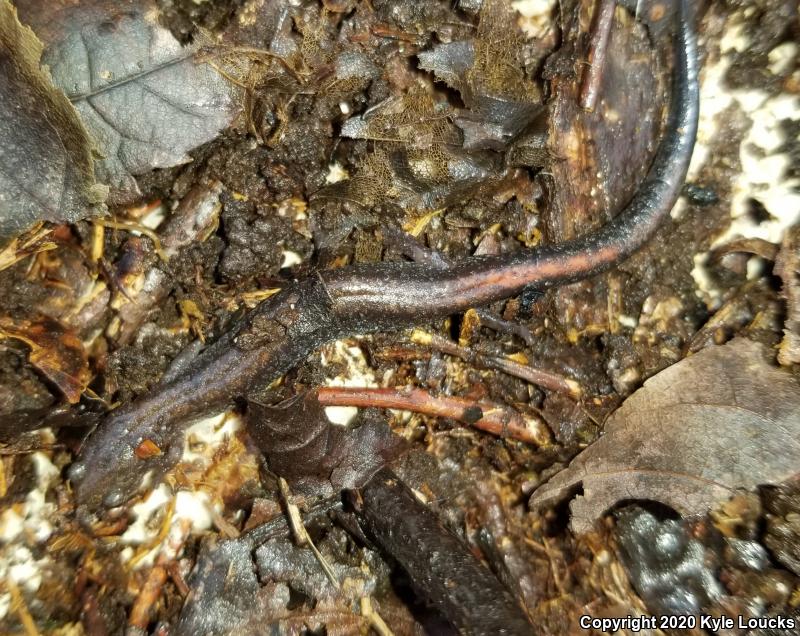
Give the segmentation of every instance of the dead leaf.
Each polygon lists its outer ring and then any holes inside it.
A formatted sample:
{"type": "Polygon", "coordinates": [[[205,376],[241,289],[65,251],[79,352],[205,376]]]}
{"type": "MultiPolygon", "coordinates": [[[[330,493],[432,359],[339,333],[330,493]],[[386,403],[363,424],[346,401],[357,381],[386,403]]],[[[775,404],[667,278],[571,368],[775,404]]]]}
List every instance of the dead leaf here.
{"type": "Polygon", "coordinates": [[[148,0],[121,3],[104,0],[91,0],[80,4],[71,3],[29,2],[20,7],[20,17],[33,28],[46,44],[42,62],[49,65],[55,84],[64,90],[88,128],[102,157],[95,166],[99,180],[111,186],[113,202],[129,201],[140,193],[135,177],[154,168],[166,168],[190,161],[189,151],[212,139],[231,122],[238,110],[235,88],[210,65],[196,59],[196,48],[182,46],[169,31],[158,24],[155,5],[148,0]]]}
{"type": "Polygon", "coordinates": [[[507,28],[516,21],[513,9],[504,0],[485,0],[482,5],[476,34],[473,40],[442,43],[418,54],[419,68],[433,73],[436,78],[459,92],[466,107],[453,121],[463,132],[463,148],[469,150],[501,150],[541,113],[541,98],[538,87],[525,75],[523,61],[518,53],[523,49],[523,37],[517,30],[507,28]]]}
{"type": "Polygon", "coordinates": [[[314,194],[313,198],[331,198],[358,202],[367,207],[390,202],[405,210],[417,212],[441,209],[453,204],[497,179],[497,166],[488,156],[465,152],[457,147],[461,138],[459,131],[449,120],[448,111],[437,105],[433,92],[421,87],[414,87],[401,96],[388,98],[363,114],[344,122],[341,132],[342,136],[380,141],[381,145],[358,164],[356,172],[351,178],[333,183],[314,194]]]}
{"type": "Polygon", "coordinates": [[[9,318],[0,318],[0,338],[12,338],[25,343],[30,349],[29,362],[60,389],[71,404],[77,403],[91,379],[87,354],[82,342],[75,333],[54,320],[47,318],[31,321],[15,321],[9,318]]]}
{"type": "Polygon", "coordinates": [[[48,72],[40,68],[42,45],[30,29],[21,25],[17,18],[15,9],[8,0],[0,0],[0,241],[27,230],[38,221],[72,221],[103,212],[104,188],[96,186],[90,138],[77,113],[63,93],[54,87],[48,72]]]}
{"type": "Polygon", "coordinates": [[[605,425],[605,435],[577,456],[567,468],[535,492],[530,503],[538,507],[557,501],[582,483],[584,492],[571,503],[573,529],[577,532],[587,531],[597,517],[622,500],[651,500],[661,502],[688,516],[702,514],[721,501],[728,499],[737,489],[750,489],[759,485],[781,483],[800,471],[800,386],[790,374],[766,363],[766,347],[740,337],[723,346],[709,347],[652,377],[617,410],[605,425]]]}
{"type": "Polygon", "coordinates": [[[253,401],[249,402],[247,416],[248,430],[256,445],[266,456],[271,470],[290,481],[293,485],[313,488],[319,483],[329,483],[335,489],[360,487],[380,468],[404,450],[404,441],[392,433],[384,419],[361,413],[359,417],[360,426],[348,428],[332,424],[327,418],[323,408],[314,393],[304,393],[275,406],[267,406],[253,401]]]}

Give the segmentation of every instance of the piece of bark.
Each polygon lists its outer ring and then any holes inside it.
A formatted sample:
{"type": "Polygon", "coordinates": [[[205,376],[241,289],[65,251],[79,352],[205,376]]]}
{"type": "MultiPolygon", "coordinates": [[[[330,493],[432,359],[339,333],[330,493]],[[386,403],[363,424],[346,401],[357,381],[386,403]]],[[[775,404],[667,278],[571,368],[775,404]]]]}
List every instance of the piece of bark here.
{"type": "Polygon", "coordinates": [[[180,617],[175,626],[175,633],[179,635],[210,634],[226,634],[242,626],[252,614],[260,609],[259,585],[252,557],[252,547],[245,541],[229,540],[205,544],[201,550],[194,568],[186,583],[192,591],[181,611],[180,617]]]}
{"type": "Polygon", "coordinates": [[[546,232],[550,240],[558,242],[575,237],[603,223],[630,198],[646,172],[653,156],[662,119],[662,107],[666,101],[660,61],[644,27],[622,8],[616,11],[607,48],[596,106],[592,112],[584,111],[579,104],[580,78],[575,70],[586,57],[577,44],[582,41],[580,35],[589,30],[590,16],[576,7],[565,11],[563,40],[566,44],[546,62],[545,75],[550,81],[552,98],[548,105],[548,154],[554,158],[540,177],[549,202],[544,218],[546,232]]]}
{"type": "MultiPolygon", "coordinates": [[[[144,262],[140,239],[131,239],[126,245],[115,266],[120,286],[125,286],[113,301],[117,315],[107,329],[107,334],[121,345],[131,342],[141,326],[160,303],[164,301],[172,289],[173,283],[162,262],[145,269],[138,266],[144,262]]],[[[159,235],[163,255],[170,259],[179,253],[180,249],[204,238],[215,229],[221,207],[219,198],[223,190],[222,183],[214,182],[209,184],[199,184],[184,197],[170,216],[159,235]]]]}
{"type": "Polygon", "coordinates": [[[519,634],[531,634],[536,632],[519,604],[486,567],[482,565],[461,541],[444,527],[433,511],[419,501],[397,475],[388,469],[382,469],[355,496],[356,513],[364,529],[382,549],[394,558],[405,570],[420,593],[464,634],[474,635],[519,634]]]}

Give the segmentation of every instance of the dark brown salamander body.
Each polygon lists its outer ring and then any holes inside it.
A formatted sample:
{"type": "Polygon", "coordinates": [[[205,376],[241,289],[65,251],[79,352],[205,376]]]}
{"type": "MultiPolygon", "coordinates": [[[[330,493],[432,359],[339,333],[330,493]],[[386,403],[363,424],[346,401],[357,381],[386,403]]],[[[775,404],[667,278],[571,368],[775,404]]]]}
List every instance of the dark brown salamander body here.
{"type": "Polygon", "coordinates": [[[591,234],[566,243],[499,256],[470,258],[446,268],[416,263],[388,263],[323,272],[296,284],[257,306],[237,327],[206,350],[182,375],[138,400],[111,413],[87,441],[70,473],[79,502],[93,508],[102,502],[108,506],[120,505],[136,492],[147,470],[162,471],[177,462],[182,452],[181,434],[194,418],[221,409],[254,386],[270,382],[294,366],[325,341],[340,337],[406,327],[518,294],[529,285],[541,288],[575,281],[604,271],[631,255],[650,238],[676,202],[687,171],[696,134],[698,114],[697,52],[688,0],[680,0],[679,25],[675,35],[673,83],[669,123],[648,175],[627,207],[608,224],[591,234]],[[155,458],[139,459],[134,451],[146,437],[167,452],[155,458]]]}

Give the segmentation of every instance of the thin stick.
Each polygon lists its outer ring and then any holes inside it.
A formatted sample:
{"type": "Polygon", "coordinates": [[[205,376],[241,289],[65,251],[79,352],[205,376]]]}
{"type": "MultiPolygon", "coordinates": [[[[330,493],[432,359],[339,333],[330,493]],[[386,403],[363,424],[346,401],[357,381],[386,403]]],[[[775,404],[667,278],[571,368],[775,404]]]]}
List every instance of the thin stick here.
{"type": "Polygon", "coordinates": [[[98,219],[91,221],[95,224],[113,229],[138,232],[146,236],[153,242],[156,253],[163,262],[167,262],[169,258],[163,249],[161,241],[156,232],[149,228],[141,224],[132,221],[122,220],[98,219]]]}
{"type": "Polygon", "coordinates": [[[491,356],[481,358],[488,366],[545,388],[558,392],[567,393],[572,397],[577,399],[581,396],[582,390],[578,382],[574,380],[551,372],[538,369],[528,365],[524,365],[505,358],[491,356]]]}
{"type": "Polygon", "coordinates": [[[361,615],[368,620],[371,628],[380,636],[393,636],[393,633],[379,614],[373,609],[370,597],[362,597],[360,600],[361,615]]]}
{"type": "Polygon", "coordinates": [[[581,396],[582,390],[578,382],[555,373],[525,365],[498,356],[486,356],[472,351],[455,343],[447,338],[418,329],[414,329],[411,336],[412,342],[429,347],[441,352],[484,367],[497,370],[553,391],[565,393],[576,399],[581,396]]]}
{"type": "Polygon", "coordinates": [[[336,590],[340,589],[340,584],[331,566],[330,565],[314,544],[303,523],[301,514],[297,505],[291,502],[291,494],[288,484],[285,479],[281,477],[279,481],[280,492],[287,508],[289,523],[295,537],[297,544],[301,546],[306,545],[309,547],[332,585],[336,590]]]}
{"type": "Polygon", "coordinates": [[[596,0],[592,23],[588,56],[588,63],[582,81],[580,92],[580,106],[587,111],[594,111],[598,99],[605,63],[616,4],[616,0],[596,0]]]}
{"type": "Polygon", "coordinates": [[[450,396],[435,396],[425,390],[414,388],[397,389],[383,388],[324,387],[317,390],[317,398],[323,406],[344,406],[386,408],[411,411],[435,417],[443,417],[450,418],[494,435],[513,439],[543,447],[551,444],[551,434],[545,423],[538,418],[524,416],[515,410],[487,401],[476,401],[450,396]]]}

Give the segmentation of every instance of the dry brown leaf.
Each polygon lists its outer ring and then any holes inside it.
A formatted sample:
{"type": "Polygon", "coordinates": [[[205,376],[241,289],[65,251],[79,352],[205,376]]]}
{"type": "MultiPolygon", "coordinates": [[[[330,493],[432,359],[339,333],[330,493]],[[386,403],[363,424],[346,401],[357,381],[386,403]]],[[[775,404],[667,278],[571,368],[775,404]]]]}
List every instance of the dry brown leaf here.
{"type": "Polygon", "coordinates": [[[82,342],[73,331],[69,330],[58,322],[49,318],[44,318],[34,321],[14,321],[9,318],[0,318],[0,338],[12,338],[23,342],[30,348],[29,362],[58,387],[70,403],[77,403],[91,378],[87,354],[82,342]]]}
{"type": "Polygon", "coordinates": [[[615,504],[627,500],[650,500],[664,503],[684,515],[703,514],[718,502],[728,499],[736,490],[783,482],[800,472],[800,386],[790,374],[766,363],[766,347],[740,337],[723,346],[707,348],[652,377],[618,409],[606,423],[604,436],[577,456],[568,467],[535,492],[530,503],[540,506],[555,502],[583,483],[583,494],[572,501],[572,528],[577,532],[587,531],[596,519],[615,504]]]}

